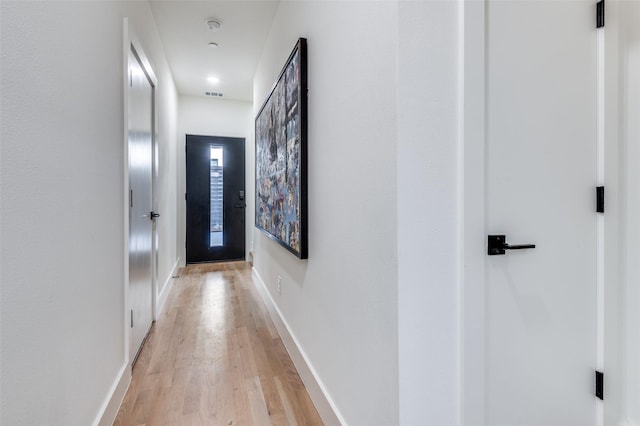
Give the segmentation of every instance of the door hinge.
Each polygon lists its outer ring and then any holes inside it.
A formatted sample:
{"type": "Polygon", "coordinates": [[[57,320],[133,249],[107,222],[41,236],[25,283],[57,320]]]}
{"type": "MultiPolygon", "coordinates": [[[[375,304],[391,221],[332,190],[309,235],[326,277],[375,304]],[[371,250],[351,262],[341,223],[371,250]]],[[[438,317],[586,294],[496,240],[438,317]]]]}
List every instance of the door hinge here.
{"type": "Polygon", "coordinates": [[[130,208],[134,207],[133,206],[133,192],[134,191],[130,190],[130,208]]]}
{"type": "Polygon", "coordinates": [[[596,3],[596,28],[600,28],[605,26],[605,0],[601,0],[596,3]]]}
{"type": "Polygon", "coordinates": [[[130,327],[133,328],[133,310],[131,310],[131,316],[130,323],[130,327]]]}
{"type": "Polygon", "coordinates": [[[596,212],[599,213],[604,213],[605,203],[605,197],[604,199],[605,190],[604,186],[600,186],[596,187],[596,212]]]}
{"type": "Polygon", "coordinates": [[[604,373],[599,371],[595,371],[595,396],[599,398],[601,400],[603,400],[604,386],[604,373]]]}
{"type": "Polygon", "coordinates": [[[185,193],[185,201],[187,201],[187,193],[185,193]]]}

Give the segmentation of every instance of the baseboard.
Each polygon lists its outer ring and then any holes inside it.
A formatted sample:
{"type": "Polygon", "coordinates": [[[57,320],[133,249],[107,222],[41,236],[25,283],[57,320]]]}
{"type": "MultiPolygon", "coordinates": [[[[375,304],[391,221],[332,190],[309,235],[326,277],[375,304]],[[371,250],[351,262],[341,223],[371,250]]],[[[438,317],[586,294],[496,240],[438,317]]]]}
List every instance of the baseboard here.
{"type": "Polygon", "coordinates": [[[290,327],[275,303],[264,282],[256,270],[252,267],[252,275],[254,283],[266,306],[272,320],[314,404],[325,425],[329,426],[338,425],[346,425],[346,423],[336,407],[334,403],[298,341],[293,334],[290,327]]]}
{"type": "Polygon", "coordinates": [[[165,281],[164,284],[157,297],[156,307],[156,311],[155,320],[159,318],[163,310],[168,296],[173,286],[174,281],[174,277],[179,267],[180,262],[180,258],[178,258],[175,263],[173,267],[165,281]]]}
{"type": "Polygon", "coordinates": [[[131,369],[127,361],[121,368],[97,416],[93,423],[94,426],[111,426],[114,422],[131,380],[131,369]]]}

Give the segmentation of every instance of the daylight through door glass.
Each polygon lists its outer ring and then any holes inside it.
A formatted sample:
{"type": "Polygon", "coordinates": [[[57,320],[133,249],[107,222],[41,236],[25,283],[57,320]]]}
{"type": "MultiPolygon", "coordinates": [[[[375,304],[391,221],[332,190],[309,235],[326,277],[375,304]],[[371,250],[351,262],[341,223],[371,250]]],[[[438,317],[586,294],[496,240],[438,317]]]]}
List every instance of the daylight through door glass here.
{"type": "Polygon", "coordinates": [[[210,247],[223,246],[223,182],[223,147],[217,146],[211,146],[210,151],[210,247]]]}

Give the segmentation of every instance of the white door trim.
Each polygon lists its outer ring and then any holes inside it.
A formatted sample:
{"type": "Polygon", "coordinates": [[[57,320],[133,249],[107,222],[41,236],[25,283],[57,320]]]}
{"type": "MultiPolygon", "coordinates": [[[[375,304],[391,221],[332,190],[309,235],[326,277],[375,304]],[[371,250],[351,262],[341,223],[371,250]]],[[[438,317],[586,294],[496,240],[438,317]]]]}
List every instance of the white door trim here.
{"type": "Polygon", "coordinates": [[[602,97],[603,113],[602,121],[604,142],[602,164],[604,168],[605,202],[605,209],[603,231],[603,294],[604,300],[601,304],[604,311],[599,322],[603,329],[601,353],[603,357],[605,378],[604,385],[604,425],[618,425],[624,415],[624,401],[626,397],[624,390],[625,377],[623,355],[627,337],[621,333],[624,321],[620,313],[624,312],[625,264],[626,251],[622,248],[626,240],[627,224],[623,216],[627,213],[627,202],[623,193],[628,184],[627,180],[625,159],[621,154],[626,151],[620,137],[620,89],[618,72],[620,60],[619,43],[619,2],[607,0],[606,5],[603,49],[604,67],[604,85],[602,97]]]}
{"type": "Polygon", "coordinates": [[[486,113],[485,96],[485,0],[470,1],[459,0],[459,106],[459,164],[462,169],[460,179],[461,220],[459,241],[462,246],[460,253],[460,341],[460,421],[462,425],[479,426],[484,424],[485,360],[485,225],[486,221],[485,194],[485,119],[486,113]]]}
{"type": "MultiPolygon", "coordinates": [[[[129,111],[128,107],[129,89],[127,82],[129,78],[129,53],[132,49],[138,57],[152,87],[152,159],[152,206],[156,201],[155,192],[157,132],[157,115],[156,98],[157,79],[137,35],[128,18],[124,18],[123,53],[123,95],[124,109],[123,142],[124,146],[123,167],[124,173],[123,190],[124,238],[124,294],[124,310],[123,314],[124,324],[124,357],[130,367],[132,361],[129,354],[130,339],[129,286],[129,228],[129,166],[128,162],[129,154],[128,145],[129,111]]],[[[156,256],[152,251],[152,311],[153,319],[156,320],[157,291],[156,256]]],[[[156,231],[154,226],[152,247],[156,247],[156,231]]]]}

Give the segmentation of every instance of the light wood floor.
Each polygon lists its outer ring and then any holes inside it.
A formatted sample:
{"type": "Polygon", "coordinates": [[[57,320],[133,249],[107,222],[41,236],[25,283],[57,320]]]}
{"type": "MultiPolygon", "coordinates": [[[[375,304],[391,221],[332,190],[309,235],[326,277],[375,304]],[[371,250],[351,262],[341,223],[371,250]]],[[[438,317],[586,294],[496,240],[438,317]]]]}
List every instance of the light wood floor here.
{"type": "Polygon", "coordinates": [[[114,425],[212,425],[231,426],[254,425],[322,425],[321,421],[291,360],[252,282],[250,266],[243,262],[220,264],[195,265],[182,269],[162,315],[153,327],[134,367],[132,381],[116,419],[114,425]]]}

